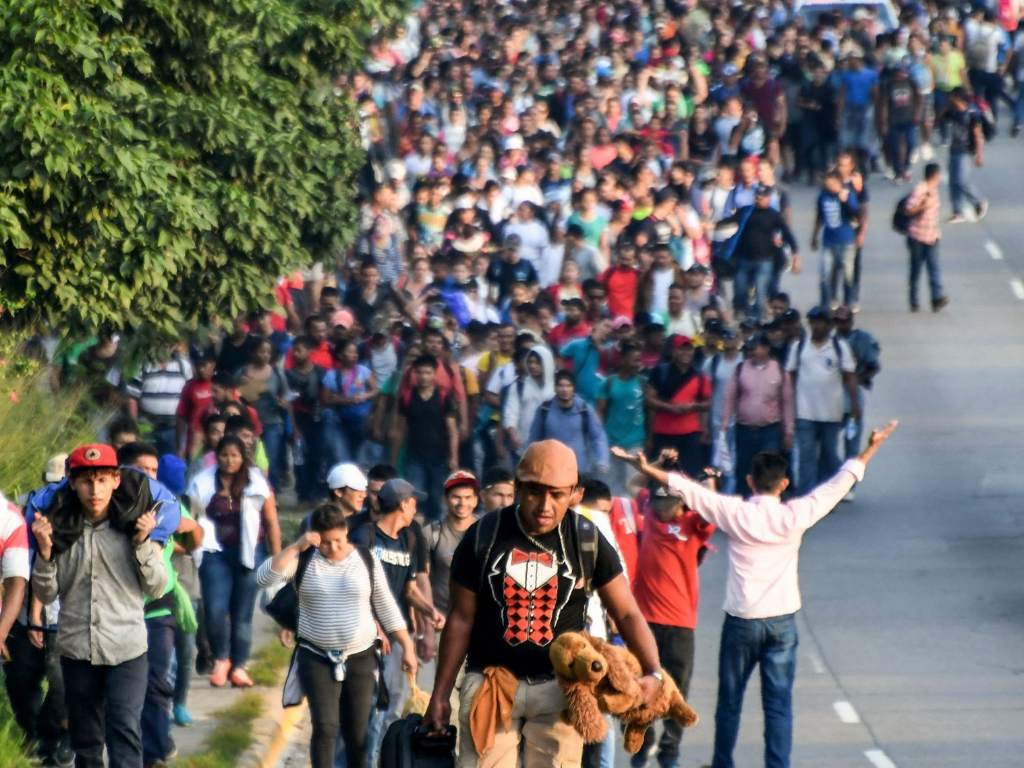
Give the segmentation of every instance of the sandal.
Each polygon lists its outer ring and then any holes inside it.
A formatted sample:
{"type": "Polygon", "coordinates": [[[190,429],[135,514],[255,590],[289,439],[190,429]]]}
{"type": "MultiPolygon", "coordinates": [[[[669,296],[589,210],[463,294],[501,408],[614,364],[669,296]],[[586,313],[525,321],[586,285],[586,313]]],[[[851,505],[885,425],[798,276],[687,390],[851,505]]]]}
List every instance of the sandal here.
{"type": "Polygon", "coordinates": [[[230,678],[230,682],[233,688],[248,688],[254,686],[254,682],[243,667],[236,667],[231,671],[230,678]]]}
{"type": "Polygon", "coordinates": [[[226,687],[228,680],[228,675],[231,668],[230,660],[218,660],[214,663],[213,668],[209,676],[210,685],[214,687],[221,688],[226,687]]]}

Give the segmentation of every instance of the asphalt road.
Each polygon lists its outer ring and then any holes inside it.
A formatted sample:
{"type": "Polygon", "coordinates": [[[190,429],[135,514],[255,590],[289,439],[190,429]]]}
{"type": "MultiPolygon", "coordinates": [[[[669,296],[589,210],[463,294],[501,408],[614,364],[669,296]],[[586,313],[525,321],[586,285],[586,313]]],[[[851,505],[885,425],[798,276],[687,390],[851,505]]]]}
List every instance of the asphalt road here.
{"type": "MultiPolygon", "coordinates": [[[[907,254],[902,240],[889,228],[892,209],[906,189],[875,175],[871,179],[873,221],[866,244],[860,325],[876,335],[882,346],[882,371],[865,409],[872,425],[899,417],[902,426],[875,460],[853,503],[845,504],[806,535],[801,558],[802,610],[795,707],[794,766],[809,768],[1007,768],[1024,766],[1024,474],[1017,465],[1024,455],[1024,212],[1019,200],[1024,174],[1024,144],[1002,136],[988,148],[986,165],[973,176],[992,204],[984,222],[943,227],[941,257],[950,305],[944,312],[909,314],[906,293],[907,254]]],[[[727,544],[718,537],[719,552],[705,563],[692,702],[704,719],[684,737],[683,768],[710,763],[716,684],[716,667],[727,544]]],[[[737,766],[763,766],[760,701],[755,674],[746,702],[737,766]]],[[[784,286],[803,310],[816,301],[816,256],[805,251],[805,274],[789,277],[784,286]]],[[[802,246],[809,241],[814,191],[804,187],[792,189],[795,230],[802,246]]],[[[922,305],[927,307],[927,286],[922,280],[922,305]]]]}

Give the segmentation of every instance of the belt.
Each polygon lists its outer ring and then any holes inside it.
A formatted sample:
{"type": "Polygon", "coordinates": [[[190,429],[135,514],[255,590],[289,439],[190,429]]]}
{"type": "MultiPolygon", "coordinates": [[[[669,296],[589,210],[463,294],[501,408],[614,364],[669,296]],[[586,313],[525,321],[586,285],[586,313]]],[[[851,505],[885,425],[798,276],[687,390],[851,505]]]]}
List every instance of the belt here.
{"type": "Polygon", "coordinates": [[[553,671],[549,673],[545,673],[518,677],[519,682],[529,685],[535,685],[544,684],[555,680],[555,675],[553,671]]]}
{"type": "Polygon", "coordinates": [[[762,430],[779,426],[781,422],[773,422],[768,424],[756,425],[743,424],[737,423],[737,426],[740,426],[748,430],[762,430]]]}

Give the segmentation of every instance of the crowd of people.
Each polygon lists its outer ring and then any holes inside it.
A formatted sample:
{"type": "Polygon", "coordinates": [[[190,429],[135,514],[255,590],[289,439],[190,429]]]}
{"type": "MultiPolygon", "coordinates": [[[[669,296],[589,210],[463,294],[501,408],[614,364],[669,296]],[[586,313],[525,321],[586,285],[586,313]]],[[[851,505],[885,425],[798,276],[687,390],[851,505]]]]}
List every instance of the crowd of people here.
{"type": "MultiPolygon", "coordinates": [[[[537,687],[534,701],[515,700],[515,721],[481,747],[463,713],[462,764],[513,765],[522,731],[527,765],[580,760],[557,715],[561,704],[544,649],[553,635],[584,622],[592,633],[621,636],[640,659],[652,691],[664,669],[686,693],[690,678],[700,562],[715,526],[732,539],[765,543],[772,536],[739,523],[746,503],[802,512],[782,536],[795,554],[800,533],[853,491],[863,453],[865,400],[882,365],[879,343],[858,321],[862,270],[874,173],[901,185],[923,161],[923,175],[892,215],[909,248],[909,308],[919,311],[919,274],[927,271],[933,312],[948,305],[938,259],[942,170],[935,153],[945,143],[953,224],[986,215],[988,202],[968,181],[995,129],[1000,99],[1013,105],[1013,134],[1024,114],[1024,44],[1009,4],[905,3],[890,26],[881,5],[798,15],[789,2],[461,2],[426,0],[391,34],[374,38],[365,66],[335,84],[358,103],[367,162],[358,177],[359,230],[351,249],[276,282],[273,305],[203,328],[129,372],[114,329],[72,346],[41,339],[58,385],[82,385],[98,407],[118,412],[98,442],[52,458],[38,490],[0,511],[3,590],[0,645],[14,660],[4,675],[18,723],[50,765],[102,766],[163,765],[174,753],[171,723],[187,727],[190,669],[216,686],[248,687],[253,615],[262,590],[295,589],[295,676],[312,708],[314,766],[375,764],[385,728],[401,713],[410,677],[435,690],[429,715],[437,726],[452,718],[450,692],[497,685],[483,670],[496,663],[537,687]],[[786,184],[818,186],[814,225],[802,254],[786,184]],[[819,300],[803,311],[792,304],[785,281],[804,266],[817,253],[819,300]],[[282,543],[279,504],[308,513],[296,543],[282,543]],[[718,503],[686,483],[712,468],[717,489],[740,498],[718,503]],[[585,589],[565,588],[554,565],[568,561],[585,589]]],[[[740,573],[732,571],[722,654],[739,654],[750,621],[763,641],[796,642],[792,616],[799,607],[794,556],[784,564],[787,593],[768,607],[747,604],[740,573]]],[[[748,668],[722,668],[713,768],[729,768],[748,668]]],[[[792,669],[784,665],[766,753],[766,765],[788,766],[792,669]]],[[[656,753],[663,768],[678,762],[681,732],[667,726],[656,753]]],[[[610,741],[583,754],[588,765],[612,765],[615,748],[610,741]]],[[[649,740],[634,767],[656,752],[649,740]]]]}

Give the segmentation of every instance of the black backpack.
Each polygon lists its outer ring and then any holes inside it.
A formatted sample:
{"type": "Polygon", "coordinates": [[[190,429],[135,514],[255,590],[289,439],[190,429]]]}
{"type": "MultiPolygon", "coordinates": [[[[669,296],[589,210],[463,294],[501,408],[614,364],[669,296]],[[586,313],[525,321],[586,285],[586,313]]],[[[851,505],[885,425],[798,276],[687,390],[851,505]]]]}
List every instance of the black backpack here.
{"type": "MultiPolygon", "coordinates": [[[[264,611],[278,624],[283,628],[296,632],[298,619],[298,591],[305,573],[316,549],[311,547],[300,553],[295,574],[292,580],[286,583],[264,607],[264,611]]],[[[372,598],[375,577],[374,573],[373,556],[369,549],[358,545],[356,548],[368,571],[372,598]]]]}
{"type": "Polygon", "coordinates": [[[388,728],[381,743],[380,768],[454,768],[455,762],[456,728],[450,724],[443,735],[430,734],[425,728],[421,716],[417,714],[411,714],[392,723],[388,728]]]}
{"type": "Polygon", "coordinates": [[[912,192],[901,198],[897,203],[893,212],[892,219],[892,229],[896,232],[902,235],[908,234],[910,225],[915,216],[908,214],[908,205],[912,192]]]}

